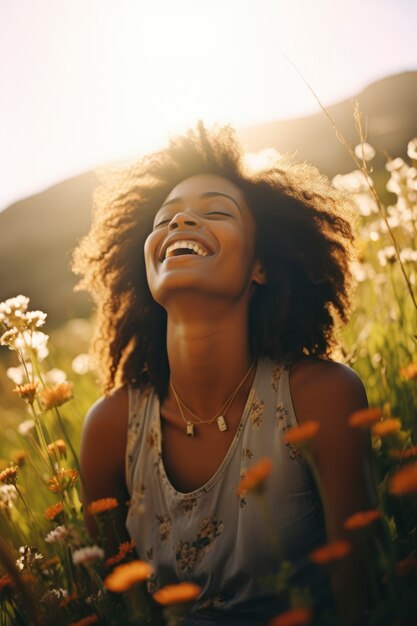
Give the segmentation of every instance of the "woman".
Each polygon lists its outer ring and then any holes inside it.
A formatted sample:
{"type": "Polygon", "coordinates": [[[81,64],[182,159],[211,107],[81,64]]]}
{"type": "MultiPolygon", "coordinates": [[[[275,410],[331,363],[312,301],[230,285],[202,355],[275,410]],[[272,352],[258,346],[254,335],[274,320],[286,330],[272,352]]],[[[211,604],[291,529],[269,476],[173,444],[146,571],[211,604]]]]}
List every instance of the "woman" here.
{"type": "MultiPolygon", "coordinates": [[[[148,586],[151,592],[164,585],[184,580],[196,581],[203,589],[187,624],[262,624],[287,607],[284,597],[277,597],[274,577],[284,562],[291,562],[290,585],[309,590],[317,621],[335,604],[346,624],[360,623],[365,604],[360,551],[355,548],[329,580],[307,556],[316,547],[345,536],[342,523],[352,513],[375,506],[368,469],[370,447],[368,437],[348,427],[347,418],[353,412],[368,406],[363,385],[353,370],[330,359],[337,320],[347,320],[353,235],[347,200],[309,165],[294,165],[281,159],[256,173],[245,168],[240,148],[230,127],[208,132],[200,122],[197,129],[171,141],[169,147],[142,160],[100,197],[92,229],[76,252],[75,270],[84,276],[81,284],[96,297],[98,315],[96,349],[105,375],[105,396],[92,407],[84,424],[81,458],[86,503],[102,497],[117,497],[119,539],[134,538],[139,556],[153,565],[155,574],[148,586]],[[285,430],[312,420],[320,426],[311,448],[323,496],[303,455],[282,440],[285,430]],[[273,464],[260,501],[252,493],[236,493],[240,479],[250,467],[267,456],[273,464]]],[[[109,543],[108,552],[118,549],[109,543]]]]}

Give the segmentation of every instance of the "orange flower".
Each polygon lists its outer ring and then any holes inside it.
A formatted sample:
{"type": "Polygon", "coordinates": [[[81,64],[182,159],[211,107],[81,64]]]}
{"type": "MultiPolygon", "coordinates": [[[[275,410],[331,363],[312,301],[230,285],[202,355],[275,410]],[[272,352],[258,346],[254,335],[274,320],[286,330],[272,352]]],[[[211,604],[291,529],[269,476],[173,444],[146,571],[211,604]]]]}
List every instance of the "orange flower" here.
{"type": "Polygon", "coordinates": [[[14,450],[12,454],[12,458],[13,464],[19,466],[17,467],[21,467],[24,465],[25,461],[28,456],[28,453],[24,450],[14,450]]]}
{"type": "Polygon", "coordinates": [[[134,540],[123,542],[119,545],[119,549],[117,554],[109,558],[105,562],[106,567],[113,567],[111,566],[116,565],[122,561],[126,557],[128,553],[132,552],[135,548],[136,544],[134,540]]]}
{"type": "Polygon", "coordinates": [[[268,626],[305,626],[311,623],[313,615],[311,609],[301,608],[294,608],[287,611],[277,616],[268,622],[268,626]]]}
{"type": "Polygon", "coordinates": [[[417,492],[417,462],[415,462],[407,465],[395,473],[391,479],[389,490],[391,494],[399,496],[417,492]]]}
{"type": "Polygon", "coordinates": [[[44,409],[47,410],[60,406],[71,399],[73,396],[73,384],[69,382],[65,381],[57,384],[52,387],[46,387],[39,392],[39,397],[44,409]]]}
{"type": "Polygon", "coordinates": [[[69,488],[74,485],[78,477],[78,473],[76,470],[72,469],[61,468],[56,475],[51,478],[48,482],[49,486],[49,490],[55,493],[61,493],[65,491],[69,488]]]}
{"type": "Polygon", "coordinates": [[[356,513],[347,518],[344,523],[343,527],[348,530],[352,530],[362,528],[367,526],[376,520],[383,517],[383,512],[377,509],[372,509],[365,511],[356,513]]]}
{"type": "Polygon", "coordinates": [[[35,400],[38,383],[27,383],[23,385],[17,385],[13,390],[13,392],[18,394],[21,398],[26,400],[31,406],[35,400]]]}
{"type": "Polygon", "coordinates": [[[365,427],[369,426],[380,419],[382,415],[382,409],[374,407],[375,408],[368,408],[359,410],[353,413],[349,416],[348,421],[349,426],[354,427],[365,427]]]}
{"type": "Polygon", "coordinates": [[[314,438],[318,431],[320,427],[320,423],[316,421],[307,421],[302,424],[298,426],[292,428],[285,432],[283,436],[284,443],[289,444],[302,444],[314,438]]]}
{"type": "Polygon", "coordinates": [[[272,468],[272,461],[268,458],[263,458],[248,469],[243,477],[242,477],[237,489],[237,495],[240,496],[249,491],[259,490],[263,485],[270,473],[272,468]]]}
{"type": "Polygon", "coordinates": [[[347,541],[343,540],[338,540],[329,543],[313,551],[309,554],[309,558],[316,564],[323,565],[334,561],[339,560],[346,556],[351,550],[351,545],[347,541]]]}
{"type": "Polygon", "coordinates": [[[401,429],[401,420],[394,418],[390,418],[376,423],[372,426],[372,433],[376,436],[382,437],[399,432],[401,429]]]}
{"type": "Polygon", "coordinates": [[[104,581],[104,586],[110,591],[120,593],[126,591],[136,584],[144,581],[152,575],[153,571],[152,567],[147,562],[136,560],[128,563],[117,566],[112,573],[107,576],[104,581]]]}
{"type": "Polygon", "coordinates": [[[106,497],[108,498],[103,498],[92,501],[88,506],[87,510],[90,515],[96,515],[112,510],[118,506],[118,502],[116,498],[112,497],[106,497]]]}
{"type": "Polygon", "coordinates": [[[63,502],[59,502],[55,504],[50,506],[44,511],[44,515],[47,519],[52,521],[53,520],[63,511],[63,502]]]}
{"type": "Polygon", "coordinates": [[[17,480],[18,466],[16,465],[14,466],[8,467],[3,470],[0,474],[0,482],[2,482],[6,484],[16,485],[17,480]]]}
{"type": "Polygon", "coordinates": [[[68,625],[70,626],[88,626],[98,621],[98,617],[95,613],[85,617],[81,619],[76,622],[72,622],[68,625]]]}
{"type": "Polygon", "coordinates": [[[52,455],[58,456],[58,452],[60,454],[61,458],[66,458],[67,454],[67,449],[65,441],[62,439],[57,439],[57,440],[47,445],[48,452],[51,456],[52,455]]]}
{"type": "Polygon", "coordinates": [[[392,449],[389,451],[389,455],[393,458],[399,460],[405,460],[417,455],[417,446],[413,446],[402,450],[392,449]]]}
{"type": "Polygon", "coordinates": [[[153,595],[154,600],[158,603],[165,606],[194,601],[199,595],[201,591],[201,587],[191,582],[183,582],[178,584],[168,585],[160,589],[155,593],[153,595]]]}
{"type": "Polygon", "coordinates": [[[402,377],[407,380],[413,380],[417,379],[417,362],[413,362],[404,367],[400,368],[399,372],[402,377]]]}

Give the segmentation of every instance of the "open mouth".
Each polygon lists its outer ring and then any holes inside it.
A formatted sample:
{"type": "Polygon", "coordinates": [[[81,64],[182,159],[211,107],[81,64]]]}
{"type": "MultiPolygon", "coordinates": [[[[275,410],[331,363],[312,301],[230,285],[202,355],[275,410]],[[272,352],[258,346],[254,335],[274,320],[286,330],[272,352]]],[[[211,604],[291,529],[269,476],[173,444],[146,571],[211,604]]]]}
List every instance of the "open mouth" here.
{"type": "Polygon", "coordinates": [[[202,245],[194,241],[185,240],[181,240],[173,243],[167,247],[163,260],[173,257],[185,255],[192,255],[204,257],[209,254],[208,250],[202,245]]]}

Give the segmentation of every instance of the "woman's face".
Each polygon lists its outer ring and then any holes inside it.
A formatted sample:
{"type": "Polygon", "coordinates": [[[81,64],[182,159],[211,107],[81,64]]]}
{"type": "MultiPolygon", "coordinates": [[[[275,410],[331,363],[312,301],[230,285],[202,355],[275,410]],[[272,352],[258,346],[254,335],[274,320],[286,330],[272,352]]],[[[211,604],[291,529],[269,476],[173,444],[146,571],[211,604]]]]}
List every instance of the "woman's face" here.
{"type": "Polygon", "coordinates": [[[220,298],[235,299],[247,295],[249,300],[252,282],[265,283],[261,265],[254,257],[255,239],[255,224],[250,210],[240,189],[227,179],[214,174],[203,174],[193,176],[181,182],[172,190],[156,213],[152,231],[146,240],[144,249],[148,284],[154,299],[163,306],[168,305],[171,298],[181,292],[197,293],[220,298]]]}

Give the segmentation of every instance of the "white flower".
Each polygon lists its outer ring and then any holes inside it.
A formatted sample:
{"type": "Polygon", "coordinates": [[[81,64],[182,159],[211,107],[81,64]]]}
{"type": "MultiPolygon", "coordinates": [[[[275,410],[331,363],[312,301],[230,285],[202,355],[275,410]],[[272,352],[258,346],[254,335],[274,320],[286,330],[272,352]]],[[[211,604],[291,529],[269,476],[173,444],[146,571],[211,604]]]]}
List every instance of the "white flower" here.
{"type": "Polygon", "coordinates": [[[73,552],[72,558],[75,565],[87,565],[95,561],[104,559],[105,554],[103,549],[100,548],[96,545],[81,548],[73,552]]]}
{"type": "Polygon", "coordinates": [[[22,295],[17,296],[9,299],[0,303],[0,320],[5,320],[9,316],[14,314],[17,312],[24,313],[27,309],[27,307],[30,299],[22,295]]]}
{"type": "Polygon", "coordinates": [[[45,374],[45,378],[48,383],[54,384],[58,384],[64,382],[66,382],[67,377],[65,371],[62,370],[57,368],[54,368],[50,370],[45,374]]]}
{"type": "Polygon", "coordinates": [[[85,353],[81,353],[75,357],[72,361],[72,368],[75,373],[79,375],[83,375],[92,370],[93,369],[93,365],[91,357],[85,353]]]}
{"type": "Polygon", "coordinates": [[[3,333],[1,337],[0,338],[0,345],[8,346],[11,350],[14,350],[16,345],[16,341],[18,337],[19,333],[19,332],[16,328],[12,328],[3,333]]]}
{"type": "Polygon", "coordinates": [[[31,363],[26,362],[25,367],[21,365],[17,367],[11,367],[6,370],[7,377],[11,379],[16,385],[20,385],[27,381],[27,377],[26,370],[32,382],[32,367],[31,363]]]}
{"type": "Polygon", "coordinates": [[[68,537],[70,533],[68,529],[63,525],[60,525],[46,535],[45,540],[47,543],[51,543],[62,542],[68,537]]]}
{"type": "Polygon", "coordinates": [[[27,328],[33,330],[43,325],[47,316],[47,314],[41,311],[33,311],[27,312],[24,316],[27,324],[27,328]]]}
{"type": "Polygon", "coordinates": [[[417,137],[410,140],[410,141],[407,146],[407,153],[410,159],[417,159],[417,137]]]}
{"type": "Polygon", "coordinates": [[[405,163],[403,159],[399,157],[396,158],[391,160],[386,163],[385,167],[387,171],[392,172],[399,170],[405,165],[405,163]]]}
{"type": "Polygon", "coordinates": [[[17,495],[14,485],[0,485],[0,503],[3,503],[6,507],[11,508],[13,505],[13,501],[17,499],[17,495]]]}
{"type": "Polygon", "coordinates": [[[380,263],[383,267],[387,265],[387,263],[391,263],[395,261],[396,257],[396,254],[394,246],[389,246],[385,248],[378,251],[378,258],[380,263]]]}
{"type": "Polygon", "coordinates": [[[18,429],[19,434],[23,436],[27,436],[31,429],[32,430],[35,426],[35,424],[34,420],[30,419],[19,424],[18,429]]]}
{"type": "Polygon", "coordinates": [[[49,338],[45,333],[38,331],[30,331],[24,330],[15,341],[15,346],[20,349],[24,358],[30,359],[29,349],[31,348],[35,353],[38,360],[42,360],[48,356],[49,352],[46,346],[49,338]]]}
{"type": "Polygon", "coordinates": [[[365,192],[369,191],[369,186],[373,186],[373,182],[371,178],[364,175],[362,171],[358,170],[354,170],[348,174],[342,175],[338,175],[333,178],[332,183],[335,188],[345,190],[352,193],[356,193],[365,192]]]}
{"type": "Polygon", "coordinates": [[[375,149],[368,143],[365,142],[358,145],[354,148],[355,155],[359,158],[364,160],[365,161],[369,161],[373,159],[376,153],[375,149]]]}

